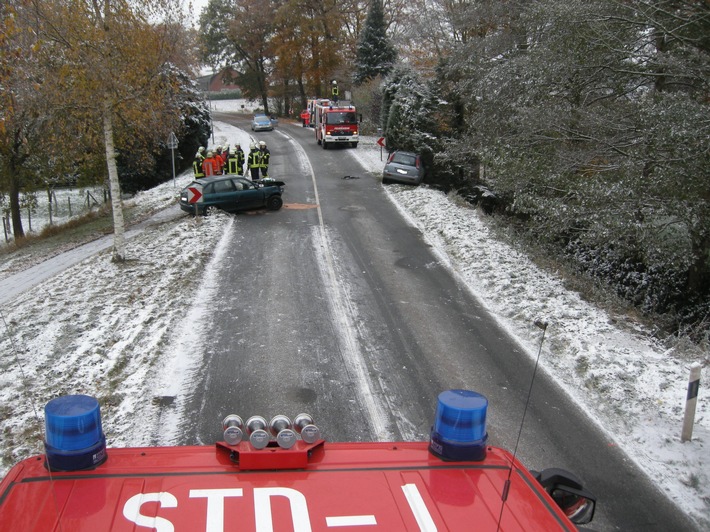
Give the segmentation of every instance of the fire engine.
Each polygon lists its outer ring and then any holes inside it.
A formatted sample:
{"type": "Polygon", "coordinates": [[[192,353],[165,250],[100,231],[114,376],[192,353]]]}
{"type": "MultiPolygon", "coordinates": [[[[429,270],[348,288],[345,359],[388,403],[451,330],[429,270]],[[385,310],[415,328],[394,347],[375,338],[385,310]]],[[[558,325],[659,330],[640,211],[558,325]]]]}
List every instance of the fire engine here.
{"type": "Polygon", "coordinates": [[[341,144],[349,145],[356,148],[359,140],[359,119],[356,107],[347,101],[337,102],[325,99],[314,101],[313,123],[315,130],[317,143],[326,149],[332,145],[341,144]]]}
{"type": "Polygon", "coordinates": [[[0,529],[24,531],[121,531],[154,530],[159,532],[300,530],[323,531],[335,528],[399,531],[475,530],[486,531],[570,531],[592,519],[596,501],[570,473],[556,469],[535,473],[527,470],[510,452],[488,445],[485,424],[487,398],[470,390],[448,390],[439,395],[429,442],[330,443],[324,440],[311,415],[265,417],[228,415],[221,422],[224,440],[210,446],[107,448],[97,399],[82,394],[55,398],[45,405],[45,454],[29,458],[15,465],[0,484],[0,529]]]}

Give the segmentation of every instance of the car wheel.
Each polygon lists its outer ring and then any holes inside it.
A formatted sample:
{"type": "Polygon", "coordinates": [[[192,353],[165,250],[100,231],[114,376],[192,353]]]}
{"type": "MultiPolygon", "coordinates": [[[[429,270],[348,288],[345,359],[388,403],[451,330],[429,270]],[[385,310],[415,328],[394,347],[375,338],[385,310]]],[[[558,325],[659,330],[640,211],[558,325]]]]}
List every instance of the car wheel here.
{"type": "Polygon", "coordinates": [[[352,142],[351,145],[352,148],[357,148],[358,146],[358,142],[352,142]]]}
{"type": "Polygon", "coordinates": [[[217,207],[213,206],[207,206],[203,208],[203,215],[206,216],[210,216],[214,215],[217,211],[217,207]]]}
{"type": "Polygon", "coordinates": [[[268,198],[266,205],[268,209],[274,211],[278,210],[282,207],[283,203],[281,196],[276,195],[268,198]]]}
{"type": "Polygon", "coordinates": [[[324,150],[328,149],[327,143],[326,143],[324,139],[322,142],[322,146],[324,150]]]}

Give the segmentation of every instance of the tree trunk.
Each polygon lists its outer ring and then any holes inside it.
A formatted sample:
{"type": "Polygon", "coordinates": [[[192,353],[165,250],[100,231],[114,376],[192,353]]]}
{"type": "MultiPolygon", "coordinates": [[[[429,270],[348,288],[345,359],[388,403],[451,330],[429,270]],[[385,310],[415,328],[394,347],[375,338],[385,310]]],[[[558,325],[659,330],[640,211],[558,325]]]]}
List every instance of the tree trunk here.
{"type": "Polygon", "coordinates": [[[13,233],[16,242],[25,236],[22,224],[19,196],[19,189],[20,181],[14,172],[17,170],[13,169],[13,175],[11,175],[9,180],[10,184],[9,191],[10,208],[13,233]]]}
{"type": "Polygon", "coordinates": [[[694,240],[693,247],[694,260],[688,272],[688,292],[691,294],[708,294],[710,291],[710,234],[706,234],[694,240]]]}
{"type": "Polygon", "coordinates": [[[301,104],[301,111],[307,107],[307,103],[308,99],[306,94],[302,76],[299,76],[297,80],[298,88],[299,95],[301,104]]]}
{"type": "Polygon", "coordinates": [[[103,111],[103,127],[104,131],[106,156],[113,217],[114,231],[113,262],[121,262],[126,259],[125,244],[125,227],[122,206],[122,201],[116,161],[116,156],[114,143],[111,105],[105,101],[103,111]]]}

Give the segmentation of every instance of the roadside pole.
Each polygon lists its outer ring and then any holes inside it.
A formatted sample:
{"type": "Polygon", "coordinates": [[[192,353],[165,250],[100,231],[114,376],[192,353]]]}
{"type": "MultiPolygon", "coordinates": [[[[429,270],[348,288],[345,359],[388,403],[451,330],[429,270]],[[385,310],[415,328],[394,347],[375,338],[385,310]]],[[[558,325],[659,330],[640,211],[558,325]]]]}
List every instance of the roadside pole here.
{"type": "Polygon", "coordinates": [[[176,184],[175,165],[175,158],[174,151],[178,146],[178,140],[174,132],[171,132],[168,138],[167,147],[171,149],[172,161],[172,166],[173,184],[175,189],[176,184]]]}
{"type": "Polygon", "coordinates": [[[380,147],[380,159],[382,162],[383,149],[385,146],[385,139],[384,137],[380,137],[376,142],[380,147]]]}
{"type": "Polygon", "coordinates": [[[691,441],[692,437],[693,427],[695,419],[695,414],[699,389],[701,369],[702,365],[696,362],[691,365],[688,387],[685,413],[681,437],[681,442],[691,441]]]}

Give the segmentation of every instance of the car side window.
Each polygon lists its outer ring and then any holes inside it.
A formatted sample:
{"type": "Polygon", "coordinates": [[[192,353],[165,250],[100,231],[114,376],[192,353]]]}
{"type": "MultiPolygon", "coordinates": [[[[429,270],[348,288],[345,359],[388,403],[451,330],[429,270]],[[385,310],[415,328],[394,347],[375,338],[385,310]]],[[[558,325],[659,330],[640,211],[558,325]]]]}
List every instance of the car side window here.
{"type": "Polygon", "coordinates": [[[230,192],[234,190],[234,185],[231,180],[221,180],[213,183],[215,193],[219,193],[230,192]]]}
{"type": "Polygon", "coordinates": [[[214,193],[214,187],[212,183],[210,183],[203,188],[203,194],[209,194],[214,193]]]}
{"type": "Polygon", "coordinates": [[[235,186],[236,186],[238,190],[249,190],[253,188],[253,186],[249,181],[242,179],[238,179],[240,180],[235,180],[235,186]]]}

